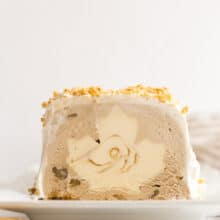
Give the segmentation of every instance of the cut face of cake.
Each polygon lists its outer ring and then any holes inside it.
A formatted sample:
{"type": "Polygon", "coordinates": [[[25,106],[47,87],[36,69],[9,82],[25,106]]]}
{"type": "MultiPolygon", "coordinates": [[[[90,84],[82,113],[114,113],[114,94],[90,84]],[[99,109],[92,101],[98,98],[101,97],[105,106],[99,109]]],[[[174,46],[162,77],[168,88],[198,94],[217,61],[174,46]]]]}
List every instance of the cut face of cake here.
{"type": "Polygon", "coordinates": [[[43,149],[41,166],[36,185],[41,198],[49,199],[129,200],[164,199],[187,199],[195,196],[199,167],[189,142],[187,125],[183,114],[177,108],[171,96],[166,88],[161,89],[141,86],[140,85],[122,90],[110,91],[104,91],[99,88],[94,88],[65,90],[62,94],[55,93],[53,98],[43,104],[46,109],[43,119],[43,149]]]}

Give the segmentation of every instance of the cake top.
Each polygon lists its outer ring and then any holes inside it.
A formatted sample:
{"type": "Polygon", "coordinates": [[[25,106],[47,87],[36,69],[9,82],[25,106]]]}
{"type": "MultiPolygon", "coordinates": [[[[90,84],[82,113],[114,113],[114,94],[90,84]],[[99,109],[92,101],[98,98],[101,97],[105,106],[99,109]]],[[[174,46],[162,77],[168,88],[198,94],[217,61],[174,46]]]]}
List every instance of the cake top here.
{"type": "MultiPolygon", "coordinates": [[[[174,99],[168,88],[164,87],[154,87],[146,86],[139,84],[135,86],[130,86],[122,89],[108,90],[106,90],[98,86],[92,86],[83,88],[74,88],[68,89],[66,88],[61,92],[54,91],[52,96],[49,100],[42,103],[42,108],[46,108],[55,100],[63,97],[80,96],[97,97],[105,95],[107,96],[120,95],[126,95],[131,96],[133,95],[156,99],[160,102],[166,104],[172,105],[173,106],[177,106],[178,102],[174,99]]],[[[188,108],[189,107],[185,106],[179,111],[183,114],[187,113],[188,112],[188,108]]]]}

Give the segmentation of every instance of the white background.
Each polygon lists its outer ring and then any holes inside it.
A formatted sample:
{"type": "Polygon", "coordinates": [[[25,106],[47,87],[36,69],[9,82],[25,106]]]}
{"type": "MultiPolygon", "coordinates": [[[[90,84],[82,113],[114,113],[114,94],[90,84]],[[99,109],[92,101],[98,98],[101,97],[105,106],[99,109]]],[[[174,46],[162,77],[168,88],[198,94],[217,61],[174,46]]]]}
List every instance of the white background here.
{"type": "Polygon", "coordinates": [[[43,0],[0,0],[0,155],[0,181],[6,181],[16,175],[31,164],[39,161],[41,149],[41,130],[40,117],[42,113],[40,105],[42,101],[47,99],[54,89],[60,90],[67,87],[94,85],[101,85],[108,88],[119,87],[140,83],[157,86],[168,86],[183,103],[189,104],[194,111],[216,111],[220,109],[220,90],[219,85],[220,75],[220,0],[129,0],[71,0],[67,1],[43,0]]]}

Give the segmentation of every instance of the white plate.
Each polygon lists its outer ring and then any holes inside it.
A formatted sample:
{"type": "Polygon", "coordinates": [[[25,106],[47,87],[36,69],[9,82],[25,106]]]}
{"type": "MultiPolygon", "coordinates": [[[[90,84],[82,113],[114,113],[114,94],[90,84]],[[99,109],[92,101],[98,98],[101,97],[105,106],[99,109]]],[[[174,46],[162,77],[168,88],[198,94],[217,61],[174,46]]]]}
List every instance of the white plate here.
{"type": "Polygon", "coordinates": [[[51,219],[56,220],[60,219],[65,220],[75,219],[82,220],[87,219],[91,220],[96,219],[96,220],[103,219],[107,220],[111,219],[120,220],[154,219],[154,220],[161,219],[185,219],[204,219],[208,216],[216,216],[220,215],[220,201],[32,201],[27,201],[10,201],[0,202],[0,207],[15,211],[24,212],[33,220],[49,220],[51,219]]]}
{"type": "Polygon", "coordinates": [[[205,219],[205,217],[210,216],[214,217],[220,215],[220,200],[204,200],[160,201],[57,201],[54,200],[50,201],[35,200],[24,194],[9,190],[0,190],[0,208],[5,209],[22,212],[26,213],[32,220],[56,220],[60,219],[65,220],[75,219],[82,220],[87,219],[91,220],[96,219],[96,220],[103,219],[108,220],[110,219],[119,220],[155,219],[153,220],[162,219],[200,219],[205,219]]]}
{"type": "Polygon", "coordinates": [[[53,200],[49,201],[35,200],[28,196],[27,190],[32,184],[36,171],[29,169],[14,180],[6,183],[0,183],[0,209],[6,209],[26,213],[32,220],[59,220],[57,219],[66,220],[74,219],[83,220],[87,219],[92,220],[94,219],[99,220],[103,219],[108,220],[112,219],[117,220],[130,220],[153,219],[155,220],[160,219],[168,220],[173,219],[183,220],[190,219],[204,219],[208,216],[220,216],[220,192],[218,187],[220,182],[216,173],[209,170],[206,172],[209,173],[207,191],[208,193],[205,199],[201,200],[163,201],[57,201],[53,200]]]}

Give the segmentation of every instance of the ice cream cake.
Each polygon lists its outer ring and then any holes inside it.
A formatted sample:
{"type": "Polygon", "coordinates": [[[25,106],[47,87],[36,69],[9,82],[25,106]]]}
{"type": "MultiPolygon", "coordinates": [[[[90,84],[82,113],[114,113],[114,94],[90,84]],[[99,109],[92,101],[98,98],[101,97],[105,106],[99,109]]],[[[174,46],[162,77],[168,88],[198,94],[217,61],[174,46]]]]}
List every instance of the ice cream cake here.
{"type": "Polygon", "coordinates": [[[104,90],[99,87],[65,89],[62,93],[54,92],[53,97],[41,105],[46,109],[42,118],[43,128],[43,150],[40,171],[35,184],[40,197],[46,199],[100,200],[141,200],[188,199],[194,197],[196,193],[197,180],[199,173],[199,167],[189,141],[187,124],[185,119],[186,107],[180,109],[167,88],[155,88],[139,85],[123,89],[115,90],[104,90]]]}

